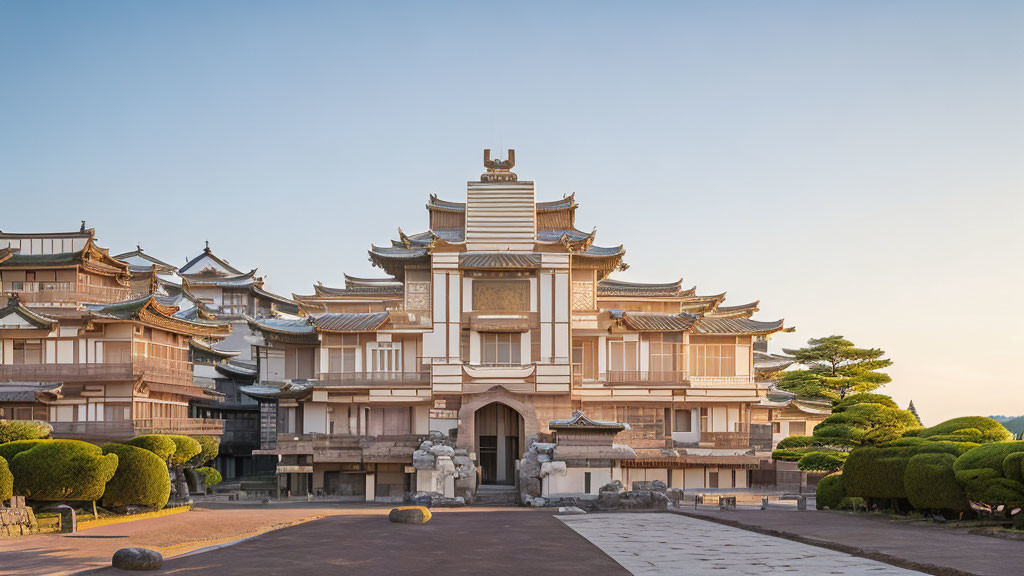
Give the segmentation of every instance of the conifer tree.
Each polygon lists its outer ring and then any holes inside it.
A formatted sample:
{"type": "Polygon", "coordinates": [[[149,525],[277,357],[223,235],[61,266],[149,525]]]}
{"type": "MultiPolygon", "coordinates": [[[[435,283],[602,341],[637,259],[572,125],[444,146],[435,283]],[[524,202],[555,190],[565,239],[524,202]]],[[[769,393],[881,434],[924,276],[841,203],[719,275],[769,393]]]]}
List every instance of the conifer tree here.
{"type": "Polygon", "coordinates": [[[918,424],[923,425],[920,417],[916,409],[912,400],[909,403],[907,410],[912,413],[917,420],[918,424]]]}
{"type": "Polygon", "coordinates": [[[878,371],[892,365],[891,361],[883,357],[886,352],[877,348],[858,348],[851,342],[837,335],[816,339],[810,339],[807,347],[796,350],[785,349],[786,353],[795,357],[797,362],[807,368],[800,370],[787,371],[782,373],[777,385],[779,389],[795,393],[800,397],[841,399],[851,393],[870,392],[891,381],[890,375],[878,371]]]}

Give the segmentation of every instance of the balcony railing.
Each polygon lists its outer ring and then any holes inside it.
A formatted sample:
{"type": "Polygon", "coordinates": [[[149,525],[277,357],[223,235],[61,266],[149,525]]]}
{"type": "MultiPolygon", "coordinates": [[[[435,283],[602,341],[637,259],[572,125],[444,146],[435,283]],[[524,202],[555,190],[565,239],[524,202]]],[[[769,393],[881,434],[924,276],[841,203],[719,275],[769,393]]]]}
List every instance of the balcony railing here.
{"type": "Polygon", "coordinates": [[[606,381],[609,383],[646,383],[669,384],[686,384],[689,379],[689,374],[685,371],[677,370],[675,371],[610,371],[606,372],[606,381]]]}
{"type": "Polygon", "coordinates": [[[363,435],[335,434],[278,434],[275,453],[286,454],[323,454],[329,452],[364,450],[370,448],[389,448],[408,449],[410,452],[418,448],[426,436],[417,434],[380,435],[373,436],[363,435]]]}
{"type": "Polygon", "coordinates": [[[700,432],[700,444],[711,444],[713,448],[750,448],[750,435],[748,431],[739,431],[735,432],[700,432]]]}
{"type": "Polygon", "coordinates": [[[141,419],[81,422],[51,422],[54,436],[60,438],[70,438],[88,440],[112,440],[127,439],[139,434],[162,433],[193,435],[220,435],[223,431],[223,420],[198,418],[145,418],[141,419]]]}
{"type": "Polygon", "coordinates": [[[82,285],[66,289],[46,289],[46,283],[32,283],[26,282],[23,289],[11,288],[16,292],[23,303],[30,304],[50,303],[67,304],[89,303],[108,304],[128,300],[131,296],[131,291],[129,287],[113,287],[82,285]]]}
{"type": "Polygon", "coordinates": [[[132,362],[64,364],[8,364],[0,365],[0,381],[91,382],[132,380],[141,377],[149,381],[179,385],[191,385],[193,377],[192,364],[186,361],[171,360],[134,356],[132,362]]]}
{"type": "Polygon", "coordinates": [[[367,386],[388,386],[398,384],[430,384],[430,370],[413,372],[368,372],[322,373],[317,377],[322,386],[354,387],[367,386]]]}
{"type": "Polygon", "coordinates": [[[734,385],[740,385],[753,384],[754,380],[752,376],[747,375],[745,376],[691,376],[689,379],[692,386],[699,387],[727,386],[734,385]]]}

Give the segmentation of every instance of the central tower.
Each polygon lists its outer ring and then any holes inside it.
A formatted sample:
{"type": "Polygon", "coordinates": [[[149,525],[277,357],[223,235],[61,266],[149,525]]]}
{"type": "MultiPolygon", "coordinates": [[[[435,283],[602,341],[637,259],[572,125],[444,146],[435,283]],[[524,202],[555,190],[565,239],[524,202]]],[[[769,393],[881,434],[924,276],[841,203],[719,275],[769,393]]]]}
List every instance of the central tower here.
{"type": "Polygon", "coordinates": [[[484,151],[484,162],[486,171],[477,182],[470,181],[467,185],[467,196],[465,230],[466,251],[502,251],[533,252],[536,238],[536,208],[534,183],[530,181],[518,181],[516,174],[510,171],[515,165],[514,150],[508,150],[508,160],[491,160],[489,149],[484,151]]]}

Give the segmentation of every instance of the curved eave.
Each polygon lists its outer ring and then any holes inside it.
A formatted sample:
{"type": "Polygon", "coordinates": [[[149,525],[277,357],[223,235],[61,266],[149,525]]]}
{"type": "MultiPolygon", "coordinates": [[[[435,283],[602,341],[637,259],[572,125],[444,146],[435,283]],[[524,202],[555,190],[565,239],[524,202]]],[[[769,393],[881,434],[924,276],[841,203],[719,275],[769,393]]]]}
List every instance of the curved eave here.
{"type": "Polygon", "coordinates": [[[215,349],[212,345],[198,338],[193,337],[190,341],[191,346],[203,352],[223,358],[232,358],[239,355],[241,351],[219,350],[215,349]]]}
{"type": "Polygon", "coordinates": [[[766,322],[742,319],[703,317],[694,324],[691,333],[699,335],[765,335],[783,331],[792,330],[792,328],[785,328],[783,319],[772,322],[766,322]]]}

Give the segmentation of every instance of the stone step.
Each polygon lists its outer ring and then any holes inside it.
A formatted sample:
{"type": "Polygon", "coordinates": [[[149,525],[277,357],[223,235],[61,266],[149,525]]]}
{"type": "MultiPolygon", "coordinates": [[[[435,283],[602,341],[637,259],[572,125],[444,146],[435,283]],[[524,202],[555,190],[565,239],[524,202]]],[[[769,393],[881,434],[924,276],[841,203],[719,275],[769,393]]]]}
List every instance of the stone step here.
{"type": "Polygon", "coordinates": [[[477,489],[474,506],[489,507],[506,507],[519,505],[518,496],[518,491],[515,486],[497,485],[479,485],[477,489]]]}

